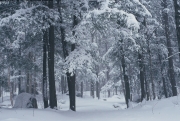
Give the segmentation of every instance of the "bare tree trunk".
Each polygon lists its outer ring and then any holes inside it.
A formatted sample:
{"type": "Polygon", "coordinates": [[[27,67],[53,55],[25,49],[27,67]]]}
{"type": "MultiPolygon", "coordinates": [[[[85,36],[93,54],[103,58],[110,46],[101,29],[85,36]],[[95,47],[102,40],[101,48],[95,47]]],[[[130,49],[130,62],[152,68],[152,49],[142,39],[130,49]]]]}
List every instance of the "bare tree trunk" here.
{"type": "Polygon", "coordinates": [[[99,100],[100,98],[100,85],[98,81],[96,81],[96,96],[99,100]]]}
{"type": "Polygon", "coordinates": [[[47,48],[48,34],[46,29],[43,34],[43,81],[42,88],[43,96],[44,108],[47,108],[48,106],[48,100],[47,85],[47,48]]]}
{"type": "MultiPolygon", "coordinates": [[[[168,50],[169,54],[168,52],[168,57],[169,57],[171,58],[168,58],[169,66],[169,72],[170,84],[171,82],[173,96],[177,96],[177,91],[175,77],[174,73],[174,69],[173,58],[171,57],[170,56],[174,55],[172,53],[172,47],[170,37],[169,24],[169,20],[167,12],[163,12],[163,18],[164,22],[163,20],[165,27],[165,34],[167,42],[167,46],[168,50]]],[[[166,9],[168,5],[166,0],[163,0],[162,4],[164,8],[165,9],[166,9]]]]}
{"type": "Polygon", "coordinates": [[[29,77],[29,71],[27,71],[26,78],[27,76],[26,87],[26,92],[29,93],[29,84],[30,86],[29,82],[30,84],[29,77]]]}
{"type": "MultiPolygon", "coordinates": [[[[163,88],[164,94],[166,98],[168,97],[167,92],[165,78],[163,73],[163,69],[164,67],[163,66],[165,65],[162,65],[162,60],[160,56],[160,54],[158,54],[159,62],[160,62],[160,66],[161,70],[160,68],[162,81],[163,85],[163,88]]],[[[158,53],[159,53],[159,52],[158,51],[158,53]]]]}
{"type": "Polygon", "coordinates": [[[65,83],[64,76],[61,76],[61,90],[63,95],[65,93],[64,90],[65,83]]]}
{"type": "Polygon", "coordinates": [[[32,72],[30,72],[29,75],[29,93],[32,94],[32,72]]]}
{"type": "Polygon", "coordinates": [[[117,88],[119,87],[115,86],[115,92],[117,96],[117,88]]]}
{"type": "MultiPolygon", "coordinates": [[[[76,75],[75,74],[72,76],[71,77],[71,73],[67,72],[66,74],[67,78],[69,93],[70,104],[70,108],[72,111],[76,111],[76,107],[75,88],[76,75]]],[[[65,40],[65,30],[62,26],[60,29],[61,33],[61,38],[63,49],[64,60],[68,55],[69,55],[67,46],[68,46],[66,41],[65,40]]],[[[73,27],[75,27],[78,23],[78,19],[74,14],[73,16],[73,27]]],[[[62,25],[63,21],[61,12],[61,8],[60,5],[58,10],[60,14],[60,22],[62,25]]],[[[75,44],[72,44],[71,47],[71,51],[74,51],[75,47],[75,44]]],[[[61,2],[61,0],[56,1],[58,2],[58,6],[59,5],[63,4],[61,2]]],[[[75,31],[73,31],[73,35],[75,36],[75,31]]]]}
{"type": "Polygon", "coordinates": [[[128,108],[129,108],[130,94],[130,88],[129,84],[128,75],[126,73],[126,68],[125,70],[126,67],[124,55],[122,55],[122,60],[121,60],[123,72],[124,77],[125,89],[125,99],[127,107],[128,108]]]}
{"type": "Polygon", "coordinates": [[[12,107],[13,105],[13,94],[12,91],[13,93],[12,88],[10,77],[11,77],[10,67],[8,67],[8,83],[10,94],[10,99],[12,107]]]}
{"type": "Polygon", "coordinates": [[[91,84],[91,95],[94,99],[95,96],[94,95],[94,81],[92,79],[91,84]]]}
{"type": "Polygon", "coordinates": [[[0,98],[2,95],[2,85],[0,85],[0,98]]]}
{"type": "MultiPolygon", "coordinates": [[[[18,74],[19,72],[18,85],[18,94],[22,93],[21,92],[21,76],[20,78],[21,74],[21,70],[19,68],[18,74]]],[[[21,47],[20,45],[19,51],[19,55],[21,58],[21,47]]],[[[19,66],[20,68],[20,63],[19,66]]]]}
{"type": "Polygon", "coordinates": [[[120,75],[122,82],[121,81],[123,90],[124,97],[126,97],[125,86],[125,84],[123,80],[124,80],[123,77],[123,71],[121,65],[120,68],[120,75]]]}
{"type": "Polygon", "coordinates": [[[83,82],[81,82],[81,96],[83,99],[83,82]]]}
{"type": "MultiPolygon", "coordinates": [[[[180,2],[178,5],[178,0],[173,0],[174,4],[175,14],[175,20],[176,26],[177,38],[179,49],[179,51],[180,52],[180,2]]],[[[180,53],[179,54],[179,58],[180,57],[180,53]]]]}
{"type": "MultiPolygon", "coordinates": [[[[54,32],[54,25],[51,24],[49,30],[49,46],[48,59],[48,63],[49,77],[48,75],[49,79],[49,95],[50,93],[49,98],[50,96],[49,105],[51,109],[52,107],[52,109],[56,107],[57,107],[57,103],[56,92],[54,72],[54,37],[55,39],[54,32]]],[[[51,0],[49,0],[49,8],[52,9],[53,7],[53,1],[51,0]]]]}
{"type": "Polygon", "coordinates": [[[108,97],[112,96],[111,95],[111,93],[109,89],[108,91],[108,97]]]}
{"type": "Polygon", "coordinates": [[[145,97],[145,93],[144,84],[144,70],[143,59],[142,54],[138,53],[139,64],[140,70],[140,77],[141,91],[141,103],[145,97]]]}

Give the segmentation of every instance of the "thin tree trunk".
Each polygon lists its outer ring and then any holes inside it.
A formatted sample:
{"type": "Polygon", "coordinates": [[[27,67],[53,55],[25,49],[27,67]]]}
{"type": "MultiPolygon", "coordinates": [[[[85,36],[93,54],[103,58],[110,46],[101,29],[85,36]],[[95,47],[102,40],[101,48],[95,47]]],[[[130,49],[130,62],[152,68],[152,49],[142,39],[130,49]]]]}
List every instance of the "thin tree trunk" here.
{"type": "Polygon", "coordinates": [[[11,76],[10,67],[8,67],[8,83],[10,94],[11,107],[12,105],[13,107],[13,92],[12,94],[13,90],[12,92],[12,87],[10,79],[11,76]]]}
{"type": "Polygon", "coordinates": [[[124,97],[126,97],[125,86],[125,84],[123,80],[124,80],[123,77],[124,77],[122,67],[120,65],[120,77],[122,81],[122,83],[121,81],[122,85],[124,97]]]}
{"type": "Polygon", "coordinates": [[[29,93],[32,94],[32,72],[30,72],[29,75],[29,93]]]}
{"type": "Polygon", "coordinates": [[[2,95],[2,85],[0,85],[0,98],[2,95]]]}
{"type": "Polygon", "coordinates": [[[29,93],[29,70],[26,75],[27,79],[26,84],[26,92],[29,93]]]}
{"type": "MultiPolygon", "coordinates": [[[[20,78],[21,74],[21,70],[19,68],[19,72],[17,73],[19,73],[18,82],[18,94],[22,93],[21,92],[21,76],[20,78]]],[[[19,52],[21,56],[21,51],[22,50],[19,50],[20,52],[19,52]]]]}
{"type": "MultiPolygon", "coordinates": [[[[163,12],[163,18],[164,22],[163,20],[165,27],[165,34],[167,42],[168,53],[168,57],[169,57],[171,58],[168,58],[169,68],[169,72],[170,84],[171,82],[173,96],[177,96],[177,91],[175,77],[174,73],[174,69],[173,58],[171,57],[170,56],[174,55],[172,53],[172,47],[170,38],[169,23],[168,14],[165,12],[163,12]]],[[[166,0],[163,0],[162,6],[163,4],[164,9],[166,9],[168,5],[166,0]]]]}
{"type": "Polygon", "coordinates": [[[43,34],[43,83],[42,88],[43,96],[44,108],[47,108],[48,106],[48,101],[47,86],[47,44],[48,34],[46,29],[43,34]]]}
{"type": "Polygon", "coordinates": [[[108,91],[108,97],[112,96],[111,95],[111,93],[109,89],[108,91]]]}
{"type": "Polygon", "coordinates": [[[141,103],[145,97],[145,93],[144,84],[144,70],[143,59],[142,54],[138,53],[139,64],[140,70],[140,77],[141,91],[141,103]]]}
{"type": "Polygon", "coordinates": [[[117,96],[117,88],[119,87],[115,86],[115,91],[117,96]]]}
{"type": "Polygon", "coordinates": [[[83,82],[81,82],[81,96],[83,99],[83,82]]]}
{"type": "Polygon", "coordinates": [[[94,81],[92,79],[91,84],[91,95],[94,99],[95,96],[94,95],[94,81]]]}
{"type": "Polygon", "coordinates": [[[63,95],[65,93],[64,90],[65,83],[64,76],[61,76],[61,90],[63,95]]]}

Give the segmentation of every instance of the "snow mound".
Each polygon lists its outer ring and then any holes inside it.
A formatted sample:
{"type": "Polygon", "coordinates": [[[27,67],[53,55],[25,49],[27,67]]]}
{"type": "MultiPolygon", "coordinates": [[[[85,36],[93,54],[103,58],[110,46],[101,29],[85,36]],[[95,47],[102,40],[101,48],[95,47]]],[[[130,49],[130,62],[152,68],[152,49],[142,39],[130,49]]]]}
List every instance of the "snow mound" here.
{"type": "Polygon", "coordinates": [[[37,102],[35,98],[35,97],[28,93],[22,93],[18,95],[15,101],[14,108],[34,108],[32,107],[37,108],[37,102]]]}

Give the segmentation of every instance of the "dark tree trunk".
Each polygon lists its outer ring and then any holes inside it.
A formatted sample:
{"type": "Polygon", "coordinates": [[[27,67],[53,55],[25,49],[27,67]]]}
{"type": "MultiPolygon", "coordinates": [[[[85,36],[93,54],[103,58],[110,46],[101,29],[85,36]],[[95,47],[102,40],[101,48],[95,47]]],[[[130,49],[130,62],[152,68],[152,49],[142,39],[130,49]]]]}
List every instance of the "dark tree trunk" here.
{"type": "MultiPolygon", "coordinates": [[[[172,90],[173,96],[177,96],[177,91],[175,78],[174,71],[173,58],[171,57],[169,57],[173,55],[172,52],[172,47],[170,38],[169,23],[168,14],[165,12],[163,12],[163,18],[164,22],[163,20],[165,27],[165,34],[167,42],[168,54],[169,59],[168,57],[169,69],[169,77],[170,81],[172,88],[171,86],[172,90]]],[[[162,6],[163,4],[164,9],[166,9],[168,5],[166,0],[163,0],[162,6]]]]}
{"type": "Polygon", "coordinates": [[[0,84],[0,98],[2,95],[2,84],[0,84]]]}
{"type": "Polygon", "coordinates": [[[109,89],[108,91],[108,97],[112,96],[111,95],[111,93],[109,89]]]}
{"type": "Polygon", "coordinates": [[[42,87],[43,85],[42,90],[43,94],[44,108],[47,108],[48,106],[48,102],[47,87],[47,63],[46,65],[47,59],[47,48],[48,34],[46,29],[43,34],[43,83],[42,87]]]}
{"type": "Polygon", "coordinates": [[[168,98],[166,86],[165,78],[162,76],[163,84],[163,88],[165,97],[168,98]]]}
{"type": "Polygon", "coordinates": [[[146,77],[146,70],[144,65],[144,78],[146,91],[146,99],[149,100],[149,88],[148,83],[146,77]]]}
{"type": "Polygon", "coordinates": [[[96,96],[99,100],[100,98],[100,93],[99,86],[100,86],[98,81],[96,81],[96,96]]]}
{"type": "MultiPolygon", "coordinates": [[[[18,74],[19,72],[18,83],[18,94],[22,93],[21,92],[21,76],[20,78],[21,74],[21,70],[19,68],[18,74]]],[[[21,56],[21,46],[20,44],[19,53],[19,59],[21,56]]],[[[19,66],[20,68],[20,63],[19,66]]]]}
{"type": "Polygon", "coordinates": [[[140,70],[140,77],[141,91],[141,103],[145,97],[145,93],[144,84],[144,70],[143,59],[142,54],[138,53],[139,64],[140,70]]]}
{"type": "Polygon", "coordinates": [[[72,111],[76,111],[75,98],[76,100],[75,95],[75,91],[76,93],[75,88],[75,80],[76,82],[75,77],[75,73],[72,77],[71,73],[67,73],[67,78],[68,84],[69,94],[70,104],[70,108],[72,111]]]}
{"type": "MultiPolygon", "coordinates": [[[[180,2],[178,6],[178,0],[173,0],[174,4],[175,14],[175,18],[176,28],[177,38],[179,49],[179,51],[180,52],[180,2]]],[[[180,53],[179,54],[179,58],[180,57],[180,53]]]]}
{"type": "MultiPolygon", "coordinates": [[[[163,91],[164,91],[164,94],[166,98],[169,96],[167,95],[166,82],[165,82],[165,78],[163,74],[163,69],[164,67],[163,67],[164,65],[162,65],[162,58],[161,57],[160,54],[158,54],[158,58],[159,58],[160,66],[162,68],[160,70],[161,70],[162,83],[163,83],[163,91]]],[[[159,53],[159,52],[158,52],[159,53]]]]}
{"type": "Polygon", "coordinates": [[[65,83],[64,76],[61,76],[61,90],[63,95],[65,93],[64,89],[65,87],[65,83]]]}
{"type": "MultiPolygon", "coordinates": [[[[75,71],[73,75],[68,72],[67,75],[68,86],[69,92],[70,104],[70,108],[72,111],[76,111],[76,99],[75,101],[76,97],[76,95],[75,91],[76,93],[75,86],[76,78],[75,71]]],[[[73,27],[75,27],[78,23],[78,19],[74,14],[73,16],[73,27]]],[[[73,44],[75,43],[71,44],[71,51],[74,51],[75,49],[75,44],[73,44]]],[[[75,31],[73,31],[73,36],[75,36],[75,31]]]]}
{"type": "MultiPolygon", "coordinates": [[[[49,102],[50,108],[54,108],[57,107],[57,103],[56,92],[55,82],[54,71],[54,26],[50,23],[51,24],[49,30],[49,44],[48,42],[49,46],[48,59],[49,76],[49,94],[50,100],[49,102]]],[[[49,8],[52,9],[53,7],[53,1],[49,0],[49,8]]]]}
{"type": "Polygon", "coordinates": [[[91,84],[91,95],[94,99],[95,96],[94,95],[94,81],[92,79],[91,84]]]}
{"type": "MultiPolygon", "coordinates": [[[[22,93],[21,92],[21,77],[18,78],[18,94],[22,93]]],[[[21,75],[21,70],[19,70],[19,77],[21,75]]]]}
{"type": "MultiPolygon", "coordinates": [[[[76,82],[75,78],[76,80],[75,72],[72,76],[71,73],[68,72],[66,73],[68,85],[69,94],[70,104],[70,110],[75,111],[76,111],[75,98],[75,80],[76,82]]],[[[68,52],[67,42],[65,40],[65,29],[61,26],[60,30],[61,32],[61,40],[63,47],[63,51],[64,59],[69,55],[68,52]]],[[[58,5],[60,5],[58,10],[60,14],[60,22],[62,25],[63,21],[61,11],[61,7],[60,9],[61,4],[61,0],[57,0],[58,5]]],[[[73,27],[74,27],[78,24],[78,20],[76,16],[74,14],[73,17],[73,27]]],[[[75,44],[72,44],[71,47],[71,51],[74,51],[75,47],[75,44]]],[[[75,31],[73,31],[73,35],[75,36],[75,31]]]]}
{"type": "Polygon", "coordinates": [[[81,82],[81,96],[83,99],[83,82],[81,82]]]}
{"type": "Polygon", "coordinates": [[[29,81],[29,73],[28,71],[26,75],[27,77],[26,88],[26,92],[29,93],[29,84],[30,86],[29,81]]]}
{"type": "Polygon", "coordinates": [[[115,86],[115,91],[117,96],[117,88],[119,87],[115,86]]]}
{"type": "Polygon", "coordinates": [[[121,60],[123,72],[124,77],[125,89],[125,99],[127,106],[128,109],[129,107],[130,93],[130,88],[129,84],[128,75],[126,73],[126,67],[124,55],[122,55],[122,60],[121,60]]]}

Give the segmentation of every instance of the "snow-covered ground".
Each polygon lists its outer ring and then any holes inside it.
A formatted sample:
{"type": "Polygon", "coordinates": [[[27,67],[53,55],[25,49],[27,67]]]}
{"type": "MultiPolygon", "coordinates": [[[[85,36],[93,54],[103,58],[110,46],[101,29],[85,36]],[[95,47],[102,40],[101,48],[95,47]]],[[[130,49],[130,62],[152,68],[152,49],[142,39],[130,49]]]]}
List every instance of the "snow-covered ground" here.
{"type": "MultiPolygon", "coordinates": [[[[103,98],[103,96],[100,100],[96,99],[92,99],[92,98],[88,96],[89,92],[85,94],[84,98],[80,98],[78,96],[76,99],[77,106],[77,110],[78,111],[74,112],[68,110],[69,106],[68,97],[67,95],[59,95],[58,98],[58,110],[50,109],[23,109],[7,108],[8,106],[6,108],[2,106],[0,109],[0,121],[180,121],[180,100],[178,97],[174,97],[166,99],[157,100],[151,101],[145,101],[141,103],[137,104],[133,103],[131,104],[131,108],[127,109],[124,108],[126,107],[123,96],[113,96],[110,98],[103,98]],[[119,106],[118,108],[114,108],[114,106],[112,105],[119,106]]],[[[0,103],[0,105],[9,105],[9,104],[7,96],[3,99],[7,101],[0,103]]],[[[38,104],[39,108],[43,105],[40,99],[42,98],[38,97],[39,102],[38,104]]]]}

